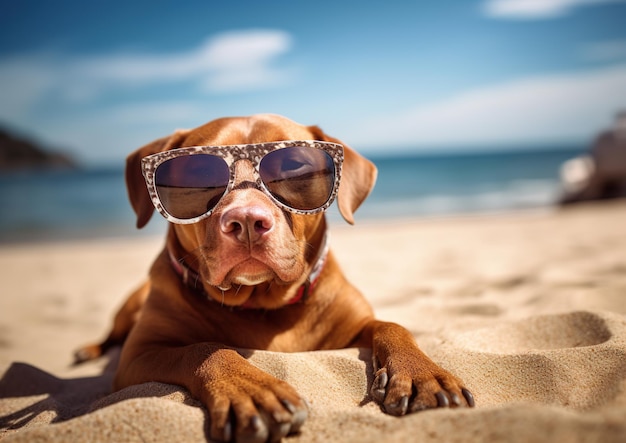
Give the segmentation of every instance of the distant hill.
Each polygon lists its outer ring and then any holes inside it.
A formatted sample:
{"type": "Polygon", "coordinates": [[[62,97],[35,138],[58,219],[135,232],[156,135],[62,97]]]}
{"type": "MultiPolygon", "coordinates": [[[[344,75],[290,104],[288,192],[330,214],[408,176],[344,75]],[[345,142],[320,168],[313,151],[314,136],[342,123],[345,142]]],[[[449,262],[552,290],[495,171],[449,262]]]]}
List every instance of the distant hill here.
{"type": "Polygon", "coordinates": [[[37,145],[31,141],[14,135],[5,130],[0,128],[0,171],[41,168],[76,168],[77,164],[72,158],[64,154],[50,151],[37,145]]]}

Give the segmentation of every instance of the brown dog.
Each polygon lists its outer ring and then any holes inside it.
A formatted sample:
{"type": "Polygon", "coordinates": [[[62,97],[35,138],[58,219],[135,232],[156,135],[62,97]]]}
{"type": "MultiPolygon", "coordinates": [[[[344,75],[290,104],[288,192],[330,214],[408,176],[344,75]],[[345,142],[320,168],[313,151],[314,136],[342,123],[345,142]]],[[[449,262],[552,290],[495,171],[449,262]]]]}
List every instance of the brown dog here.
{"type": "Polygon", "coordinates": [[[458,378],[436,365],[418,347],[412,335],[399,325],[375,320],[367,301],[345,278],[327,246],[326,223],[322,203],[342,177],[338,191],[338,207],[345,220],[353,224],[353,214],[374,186],[377,171],[373,164],[316,127],[305,127],[277,115],[262,115],[245,118],[221,118],[191,131],[179,131],[139,149],[127,158],[126,179],[130,198],[140,229],[149,221],[155,207],[171,220],[165,248],[153,264],[148,282],[131,295],[116,317],[112,331],[103,344],[82,348],[77,354],[77,361],[97,357],[109,346],[124,342],[114,389],[151,381],[182,385],[207,407],[210,417],[210,437],[217,440],[274,441],[299,430],[307,416],[307,404],[292,387],[251,365],[237,349],[254,349],[289,352],[356,347],[372,348],[375,376],[370,392],[388,414],[401,415],[427,408],[473,406],[473,397],[458,378]],[[228,192],[218,189],[216,198],[185,192],[192,181],[206,180],[205,189],[230,179],[228,192]],[[316,154],[331,166],[296,176],[300,180],[314,180],[315,186],[305,187],[292,172],[318,162],[306,156],[316,154]],[[310,150],[315,142],[301,142],[301,149],[280,151],[285,146],[269,143],[284,140],[317,140],[330,154],[310,150]],[[205,161],[213,176],[225,174],[221,180],[206,177],[190,168],[205,161]],[[153,173],[154,164],[175,157],[167,172],[153,173]],[[231,171],[214,158],[198,156],[206,149],[225,159],[231,171]],[[142,176],[141,159],[153,154],[152,163],[143,166],[148,188],[142,176]],[[178,149],[187,147],[236,145],[253,144],[244,147],[178,149]],[[249,156],[244,149],[262,150],[249,156]],[[200,208],[188,209],[199,203],[200,208]]]}

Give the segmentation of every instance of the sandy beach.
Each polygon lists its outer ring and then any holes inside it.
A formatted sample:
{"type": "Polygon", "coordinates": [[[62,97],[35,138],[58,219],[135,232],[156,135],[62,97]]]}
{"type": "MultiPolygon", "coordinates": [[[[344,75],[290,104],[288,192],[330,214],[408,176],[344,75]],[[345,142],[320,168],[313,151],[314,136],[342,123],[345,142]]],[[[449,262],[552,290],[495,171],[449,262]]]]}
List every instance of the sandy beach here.
{"type": "MultiPolygon", "coordinates": [[[[626,442],[626,201],[614,201],[556,210],[429,219],[366,222],[352,227],[337,224],[332,230],[332,247],[349,279],[365,293],[380,318],[402,324],[414,334],[422,348],[437,362],[461,377],[476,396],[476,409],[426,411],[402,418],[386,416],[367,394],[372,375],[369,350],[357,349],[291,354],[253,352],[251,362],[292,384],[311,404],[310,416],[301,433],[287,439],[291,442],[482,442],[626,442]]],[[[0,245],[0,438],[7,442],[116,441],[206,441],[208,414],[179,387],[155,383],[136,386],[112,394],[110,386],[117,350],[97,361],[72,368],[72,350],[105,334],[113,315],[130,290],[140,283],[164,241],[159,237],[0,245]]]]}

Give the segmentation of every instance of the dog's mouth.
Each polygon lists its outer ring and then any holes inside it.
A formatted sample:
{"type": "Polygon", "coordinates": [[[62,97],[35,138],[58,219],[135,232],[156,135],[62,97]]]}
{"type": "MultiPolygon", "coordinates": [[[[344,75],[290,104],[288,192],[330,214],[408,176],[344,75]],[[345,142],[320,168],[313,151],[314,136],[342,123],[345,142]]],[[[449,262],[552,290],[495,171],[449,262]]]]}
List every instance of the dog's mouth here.
{"type": "Polygon", "coordinates": [[[231,263],[227,266],[212,269],[213,272],[209,274],[209,278],[206,283],[223,291],[225,291],[242,286],[252,287],[264,284],[271,284],[275,283],[279,285],[287,284],[296,280],[301,276],[303,270],[301,266],[291,261],[288,263],[278,263],[268,262],[252,256],[246,258],[236,263],[231,263]]]}
{"type": "Polygon", "coordinates": [[[284,290],[279,290],[276,294],[273,288],[281,288],[289,284],[292,279],[292,275],[274,271],[270,266],[254,258],[250,257],[232,267],[221,280],[219,284],[210,284],[214,290],[207,290],[207,295],[224,305],[243,307],[253,309],[272,309],[280,307],[286,303],[284,290]],[[289,282],[283,279],[289,277],[289,282]],[[277,294],[282,295],[277,298],[277,294]]]}
{"type": "Polygon", "coordinates": [[[234,266],[228,273],[220,286],[223,287],[225,283],[241,285],[253,286],[273,280],[276,278],[275,272],[265,264],[253,258],[251,258],[241,263],[234,266]]]}

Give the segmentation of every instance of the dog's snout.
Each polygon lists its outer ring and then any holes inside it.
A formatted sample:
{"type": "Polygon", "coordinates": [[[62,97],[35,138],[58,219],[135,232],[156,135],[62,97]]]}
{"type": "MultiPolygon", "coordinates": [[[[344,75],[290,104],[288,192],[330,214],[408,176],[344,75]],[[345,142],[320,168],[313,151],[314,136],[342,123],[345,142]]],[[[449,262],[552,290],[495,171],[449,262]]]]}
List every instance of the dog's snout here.
{"type": "Polygon", "coordinates": [[[264,236],[272,230],[274,226],[274,218],[271,212],[267,209],[260,206],[245,206],[231,208],[225,211],[221,217],[221,232],[225,235],[246,244],[253,244],[258,243],[263,240],[264,236]]]}

